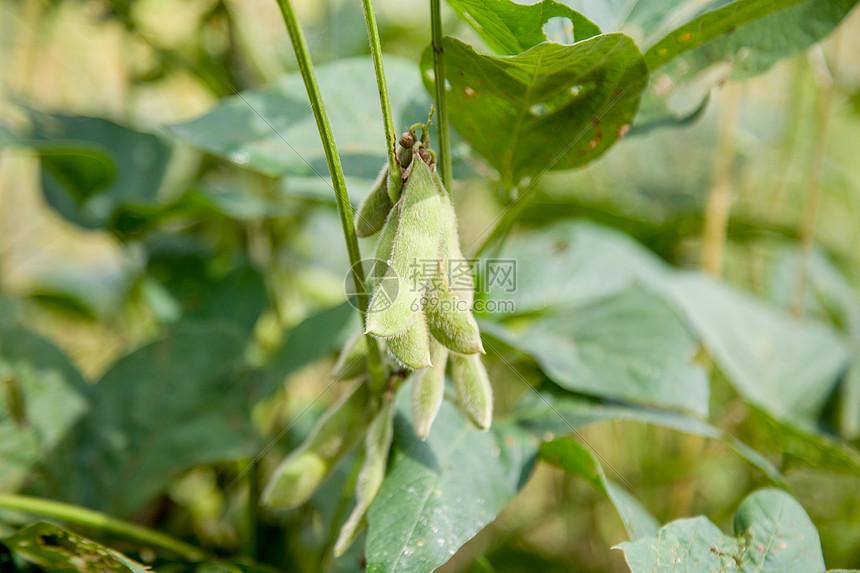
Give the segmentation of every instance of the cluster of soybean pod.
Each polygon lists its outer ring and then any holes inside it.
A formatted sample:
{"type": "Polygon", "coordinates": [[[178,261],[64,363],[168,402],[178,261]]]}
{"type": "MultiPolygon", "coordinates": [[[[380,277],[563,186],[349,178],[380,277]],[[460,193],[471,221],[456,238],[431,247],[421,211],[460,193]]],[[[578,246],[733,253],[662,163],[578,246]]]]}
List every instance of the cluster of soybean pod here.
{"type": "Polygon", "coordinates": [[[354,509],[342,527],[333,550],[338,557],[349,548],[364,525],[367,512],[383,481],[393,433],[395,385],[407,375],[412,375],[411,413],[413,430],[420,439],[426,439],[444,398],[447,363],[461,409],[479,428],[489,429],[492,418],[492,389],[480,356],[483,351],[479,329],[472,312],[474,285],[470,269],[458,273],[457,289],[450,284],[451,265],[467,265],[460,248],[456,217],[452,201],[436,169],[436,157],[429,147],[428,124],[416,124],[401,136],[398,156],[404,182],[398,197],[391,189],[387,164],[357,211],[355,224],[358,237],[379,236],[368,286],[373,290],[363,332],[357,332],[346,345],[334,366],[333,377],[344,381],[366,376],[366,333],[382,341],[392,359],[388,371],[392,373],[384,397],[375,397],[365,379],[321,417],[305,442],[281,463],[263,494],[264,504],[283,510],[301,505],[316,491],[338,460],[364,435],[364,458],[356,480],[354,509]]]}

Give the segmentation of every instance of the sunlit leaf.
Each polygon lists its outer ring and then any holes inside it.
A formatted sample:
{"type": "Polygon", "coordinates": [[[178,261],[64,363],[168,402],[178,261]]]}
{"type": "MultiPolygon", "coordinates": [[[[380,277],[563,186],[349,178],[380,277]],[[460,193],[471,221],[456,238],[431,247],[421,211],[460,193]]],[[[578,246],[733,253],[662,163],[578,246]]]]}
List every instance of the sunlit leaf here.
{"type": "Polygon", "coordinates": [[[563,4],[550,0],[546,0],[533,4],[525,5],[506,0],[448,0],[448,3],[462,19],[469,23],[487,44],[499,55],[516,55],[549,39],[546,32],[546,23],[552,19],[560,20],[570,27],[571,43],[587,39],[600,33],[600,29],[582,15],[563,4]]]}
{"type": "Polygon", "coordinates": [[[738,571],[742,573],[766,571],[785,573],[807,573],[825,570],[818,533],[803,507],[787,493],[779,490],[768,489],[758,491],[745,499],[734,516],[734,537],[723,534],[718,527],[704,517],[677,520],[661,528],[657,536],[619,544],[633,573],[658,573],[682,571],[738,571]]]}
{"type": "MultiPolygon", "coordinates": [[[[179,138],[215,155],[228,159],[237,165],[275,176],[290,175],[319,177],[329,182],[328,169],[318,131],[300,73],[285,74],[265,89],[248,91],[225,99],[209,113],[193,121],[169,127],[170,131],[179,138]]],[[[372,179],[385,161],[385,136],[372,62],[369,57],[343,59],[316,67],[315,71],[346,174],[372,179]]],[[[416,122],[426,120],[429,103],[422,91],[418,74],[413,63],[394,57],[385,57],[386,76],[392,87],[389,91],[397,129],[404,129],[416,122]]]]}
{"type": "Polygon", "coordinates": [[[688,411],[701,415],[707,415],[709,394],[708,378],[705,369],[692,362],[699,346],[676,313],[658,296],[642,289],[635,289],[603,297],[597,297],[561,307],[554,308],[539,317],[508,328],[487,322],[483,330],[534,358],[550,379],[567,389],[587,394],[688,411]]]}
{"type": "MultiPolygon", "coordinates": [[[[584,165],[600,156],[625,133],[633,119],[648,74],[643,59],[633,40],[622,34],[608,34],[594,37],[572,45],[564,45],[548,42],[539,44],[516,56],[501,57],[479,54],[469,46],[455,39],[446,37],[443,42],[446,67],[450,121],[461,136],[499,172],[502,180],[508,187],[517,184],[522,176],[535,176],[547,169],[569,169],[584,165]]],[[[432,73],[432,51],[428,47],[422,55],[421,68],[426,87],[432,94],[435,89],[432,73]]]]}

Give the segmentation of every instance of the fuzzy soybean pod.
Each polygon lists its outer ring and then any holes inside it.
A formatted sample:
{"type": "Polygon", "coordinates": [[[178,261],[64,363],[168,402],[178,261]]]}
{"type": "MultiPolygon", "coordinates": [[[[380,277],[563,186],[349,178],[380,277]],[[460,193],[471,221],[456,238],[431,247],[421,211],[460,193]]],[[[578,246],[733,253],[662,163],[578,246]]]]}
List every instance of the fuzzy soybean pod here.
{"type": "Polygon", "coordinates": [[[451,276],[456,277],[456,284],[452,285],[458,297],[466,302],[470,311],[473,304],[475,287],[469,263],[463,255],[460,246],[457,220],[455,210],[449,195],[437,173],[434,173],[434,182],[442,198],[444,223],[439,248],[439,258],[445,261],[447,270],[451,276]]]}
{"type": "Polygon", "coordinates": [[[262,504],[274,509],[288,509],[296,507],[308,500],[321,484],[340,457],[352,447],[362,435],[369,422],[367,413],[370,406],[370,391],[367,384],[360,383],[354,390],[334,405],[323,415],[305,442],[279,465],[262,494],[262,504]]]}
{"type": "Polygon", "coordinates": [[[435,274],[429,283],[424,303],[424,311],[429,329],[432,336],[452,351],[462,354],[484,353],[479,328],[466,300],[460,298],[452,289],[445,275],[443,263],[439,260],[435,274]]]}
{"type": "Polygon", "coordinates": [[[388,350],[400,363],[409,368],[417,370],[424,369],[431,366],[430,338],[425,316],[419,311],[415,316],[412,324],[402,333],[389,338],[385,339],[388,350]]]}
{"type": "Polygon", "coordinates": [[[376,288],[370,306],[375,311],[367,313],[366,332],[377,337],[389,338],[403,332],[413,323],[415,314],[420,311],[424,284],[427,278],[423,274],[425,265],[435,259],[440,239],[442,220],[441,198],[434,185],[429,168],[422,160],[414,158],[410,175],[405,185],[401,199],[400,219],[391,255],[390,264],[382,281],[396,281],[397,291],[393,301],[381,301],[376,299],[381,296],[391,298],[388,290],[376,288]]]}
{"type": "Polygon", "coordinates": [[[356,503],[350,515],[341,528],[338,538],[334,546],[333,553],[336,558],[342,556],[354,541],[364,524],[367,511],[379,491],[384,477],[393,434],[394,405],[393,400],[383,399],[381,408],[372,421],[365,437],[365,457],[356,481],[355,493],[356,503]]]}
{"type": "Polygon", "coordinates": [[[487,372],[482,362],[479,354],[462,355],[451,352],[452,374],[461,408],[478,427],[485,430],[490,428],[492,420],[493,399],[492,391],[487,372]]]}
{"type": "Polygon", "coordinates": [[[357,332],[349,339],[337,359],[331,373],[332,378],[343,381],[351,380],[363,375],[367,372],[366,359],[366,338],[361,332],[357,332]]]}
{"type": "Polygon", "coordinates": [[[385,223],[387,216],[393,205],[388,192],[388,166],[385,165],[368,193],[360,205],[355,217],[356,234],[360,237],[368,237],[378,233],[385,223]]]}
{"type": "Polygon", "coordinates": [[[412,425],[415,433],[423,442],[429,434],[432,424],[439,411],[443,399],[445,382],[445,371],[448,354],[447,348],[436,340],[431,340],[431,353],[432,367],[415,373],[412,389],[411,403],[412,425]]]}

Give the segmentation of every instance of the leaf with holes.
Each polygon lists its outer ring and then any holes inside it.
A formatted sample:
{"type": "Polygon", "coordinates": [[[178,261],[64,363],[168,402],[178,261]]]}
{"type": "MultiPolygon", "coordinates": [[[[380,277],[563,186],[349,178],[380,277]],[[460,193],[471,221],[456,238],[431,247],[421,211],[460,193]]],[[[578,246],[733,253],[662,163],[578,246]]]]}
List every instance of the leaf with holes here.
{"type": "MultiPolygon", "coordinates": [[[[499,172],[503,182],[508,186],[516,185],[523,176],[536,176],[546,169],[570,169],[584,165],[602,155],[625,133],[637,110],[641,93],[647,81],[647,70],[639,50],[630,38],[622,34],[605,34],[571,45],[543,42],[516,56],[500,57],[479,54],[466,44],[447,36],[443,41],[449,89],[448,96],[450,120],[459,133],[499,172]]],[[[434,88],[432,50],[428,47],[422,55],[421,68],[426,88],[433,94],[434,88]]]]}
{"type": "Polygon", "coordinates": [[[41,521],[24,527],[11,536],[0,540],[7,547],[16,555],[49,571],[59,573],[146,573],[149,568],[108,547],[73,533],[52,523],[41,521]]]}
{"type": "Polygon", "coordinates": [[[677,520],[663,527],[655,537],[620,544],[632,573],[666,573],[678,571],[734,571],[745,573],[765,571],[777,573],[807,573],[825,571],[818,532],[803,507],[786,492],[772,489],[756,491],[744,500],[734,517],[734,536],[728,536],[705,517],[677,520]]]}
{"type": "Polygon", "coordinates": [[[560,19],[563,25],[568,25],[572,28],[571,35],[574,41],[581,41],[600,34],[600,29],[585,17],[563,4],[550,0],[544,0],[535,4],[525,5],[506,0],[448,0],[448,3],[463,20],[470,24],[486,43],[499,55],[515,55],[548,40],[546,29],[548,23],[560,19]]]}

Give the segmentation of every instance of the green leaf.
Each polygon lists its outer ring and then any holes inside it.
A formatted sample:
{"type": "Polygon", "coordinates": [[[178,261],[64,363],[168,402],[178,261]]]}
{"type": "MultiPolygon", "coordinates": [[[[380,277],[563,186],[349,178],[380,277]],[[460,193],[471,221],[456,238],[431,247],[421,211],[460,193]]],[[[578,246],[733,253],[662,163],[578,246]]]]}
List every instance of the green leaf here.
{"type": "Polygon", "coordinates": [[[158,192],[164,178],[169,157],[169,148],[155,136],[134,131],[103,119],[77,116],[46,115],[33,113],[33,133],[35,140],[28,142],[36,147],[41,156],[41,173],[43,190],[50,205],[71,222],[89,229],[107,228],[124,237],[136,234],[140,229],[141,220],[159,208],[158,192]]]}
{"type": "Polygon", "coordinates": [[[414,435],[408,418],[411,384],[405,384],[398,393],[394,443],[386,477],[368,513],[368,529],[366,545],[368,572],[429,572],[443,564],[464,544],[494,519],[525,483],[537,451],[537,440],[514,424],[495,420],[490,431],[482,432],[462,417],[450,403],[444,401],[427,440],[423,442],[414,435]]]}
{"type": "Polygon", "coordinates": [[[747,400],[782,420],[811,424],[816,418],[836,384],[849,359],[849,350],[844,340],[820,323],[799,323],[754,299],[723,284],[697,274],[681,274],[670,283],[671,295],[685,314],[707,349],[737,391],[747,400]]]}
{"type": "Polygon", "coordinates": [[[346,342],[349,336],[360,328],[360,322],[356,309],[347,303],[325,310],[308,317],[291,331],[283,345],[263,371],[263,377],[261,388],[262,394],[266,395],[278,387],[289,374],[340,349],[346,342]]]}
{"type": "Polygon", "coordinates": [[[543,443],[539,453],[540,460],[559,468],[572,475],[581,477],[587,481],[611,501],[619,515],[629,536],[633,540],[657,535],[659,523],[630,493],[615,483],[607,479],[602,467],[590,450],[570,438],[562,438],[543,443]]]}
{"type": "Polygon", "coordinates": [[[243,349],[242,336],[217,322],[178,329],[174,335],[146,346],[118,360],[93,388],[93,406],[91,411],[56,449],[48,469],[54,473],[52,482],[58,490],[46,492],[73,502],[118,515],[129,515],[164,489],[170,481],[192,466],[244,458],[255,454],[256,433],[251,423],[247,384],[241,374],[243,349]]]}
{"type": "Polygon", "coordinates": [[[65,355],[54,345],[19,324],[11,313],[0,309],[0,461],[0,485],[4,491],[12,491],[23,479],[32,465],[60,442],[65,434],[89,408],[87,383],[65,355]]]}
{"type": "Polygon", "coordinates": [[[619,544],[633,573],[656,573],[680,571],[718,571],[804,573],[825,570],[818,533],[802,506],[788,494],[780,490],[766,489],[755,492],[744,500],[734,518],[734,537],[725,535],[705,517],[678,520],[662,527],[656,537],[619,544]]]}
{"type": "Polygon", "coordinates": [[[860,474],[860,452],[841,440],[813,429],[793,425],[789,422],[780,421],[759,408],[752,407],[748,422],[745,426],[749,426],[753,436],[751,440],[758,446],[768,451],[779,452],[784,460],[783,466],[787,467],[789,461],[798,461],[809,467],[823,469],[833,472],[860,474]]]}
{"type": "Polygon", "coordinates": [[[743,79],[762,73],[780,60],[799,54],[828,35],[856,4],[856,0],[737,0],[727,4],[717,3],[715,8],[707,9],[667,34],[646,51],[645,60],[652,73],[651,82],[636,120],[637,126],[652,122],[666,116],[682,118],[696,110],[712,87],[727,78],[743,79]]]}
{"type": "Polygon", "coordinates": [[[699,346],[674,311],[658,296],[642,289],[636,288],[607,296],[588,299],[563,307],[513,328],[487,322],[482,325],[482,331],[492,335],[534,358],[549,378],[568,390],[642,404],[685,410],[703,416],[708,412],[709,389],[707,371],[692,362],[699,346]]]}
{"type": "MultiPolygon", "coordinates": [[[[813,251],[808,259],[805,310],[807,314],[829,322],[852,339],[855,350],[860,348],[860,307],[855,290],[840,270],[821,251],[813,251]]],[[[860,361],[856,357],[841,381],[839,411],[840,433],[847,439],[852,440],[860,437],[860,361]]],[[[770,293],[775,302],[788,309],[796,296],[798,286],[798,270],[802,255],[797,249],[787,250],[778,258],[770,280],[770,293]]]]}
{"type": "Polygon", "coordinates": [[[540,397],[532,393],[522,400],[513,413],[512,418],[517,421],[518,425],[537,436],[564,436],[579,428],[595,422],[609,420],[628,421],[663,426],[683,433],[705,437],[722,441],[776,484],[782,485],[784,481],[778,469],[762,455],[730,435],[704,421],[679,413],[656,409],[631,406],[605,405],[584,399],[570,396],[558,397],[544,392],[540,397]]]}
{"type": "Polygon", "coordinates": [[[0,540],[7,547],[16,555],[49,571],[57,573],[105,573],[109,572],[144,573],[150,569],[118,552],[97,542],[80,536],[49,522],[42,521],[28,525],[9,537],[0,540]]]}
{"type": "MultiPolygon", "coordinates": [[[[630,38],[622,34],[605,34],[569,46],[548,42],[539,44],[516,56],[500,57],[479,54],[466,44],[449,37],[443,39],[447,77],[451,87],[448,93],[450,121],[460,134],[497,170],[506,186],[513,187],[524,176],[535,176],[547,169],[570,169],[584,165],[600,156],[622,136],[631,123],[647,78],[647,70],[639,50],[630,38]]],[[[432,50],[428,47],[422,55],[421,68],[426,88],[432,94],[435,89],[432,74],[432,50]]]]}
{"type": "Polygon", "coordinates": [[[592,2],[585,0],[566,0],[566,4],[592,20],[604,31],[624,31],[632,35],[645,52],[645,60],[651,73],[650,83],[635,121],[634,133],[651,127],[683,123],[700,112],[712,88],[728,78],[743,79],[762,73],[778,61],[801,53],[828,35],[844,18],[857,2],[853,0],[750,0],[691,2],[678,3],[667,0],[636,0],[632,2],[592,2]]]}
{"type": "MultiPolygon", "coordinates": [[[[300,74],[290,73],[281,77],[265,89],[249,91],[225,99],[211,112],[190,122],[171,126],[170,130],[175,136],[213,154],[226,158],[238,165],[273,176],[293,175],[321,177],[329,182],[328,170],[322,146],[300,74]]],[[[384,162],[386,153],[384,132],[373,65],[369,57],[343,59],[314,67],[346,174],[373,179],[384,162]]],[[[397,125],[407,127],[426,115],[428,106],[413,63],[396,57],[386,57],[385,62],[386,75],[391,85],[391,104],[397,125]]]]}
{"type": "Polygon", "coordinates": [[[262,273],[249,264],[245,264],[235,269],[205,290],[202,295],[200,304],[190,316],[206,320],[221,319],[241,328],[245,332],[250,334],[259,317],[266,307],[267,303],[267,293],[262,273]]]}
{"type": "Polygon", "coordinates": [[[549,312],[556,308],[626,290],[637,282],[653,288],[659,288],[666,274],[665,265],[653,254],[625,234],[590,222],[566,222],[508,239],[502,251],[494,258],[500,270],[496,275],[482,277],[488,299],[512,302],[518,314],[549,312]],[[503,261],[514,261],[513,274],[515,281],[511,284],[498,279],[503,277],[503,261]]]}
{"type": "Polygon", "coordinates": [[[544,0],[535,4],[525,5],[506,0],[448,0],[448,4],[453,8],[460,18],[469,23],[487,44],[499,55],[517,55],[549,39],[544,29],[545,24],[552,18],[559,18],[568,20],[572,26],[572,36],[575,41],[581,41],[600,34],[600,29],[582,15],[563,4],[550,0],[544,0]]]}

